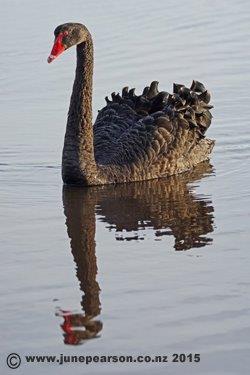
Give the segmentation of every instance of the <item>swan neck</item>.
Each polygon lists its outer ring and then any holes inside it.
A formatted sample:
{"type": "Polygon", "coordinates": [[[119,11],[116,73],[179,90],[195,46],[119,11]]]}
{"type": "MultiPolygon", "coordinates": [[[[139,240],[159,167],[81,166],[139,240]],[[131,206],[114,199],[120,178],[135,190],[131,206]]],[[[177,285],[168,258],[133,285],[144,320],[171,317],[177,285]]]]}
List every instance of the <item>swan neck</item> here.
{"type": "Polygon", "coordinates": [[[75,77],[68,115],[63,153],[62,168],[62,173],[64,182],[70,184],[88,185],[92,184],[96,174],[96,165],[94,155],[93,137],[92,116],[92,92],[93,70],[93,45],[90,32],[85,41],[77,45],[77,63],[75,77]]]}

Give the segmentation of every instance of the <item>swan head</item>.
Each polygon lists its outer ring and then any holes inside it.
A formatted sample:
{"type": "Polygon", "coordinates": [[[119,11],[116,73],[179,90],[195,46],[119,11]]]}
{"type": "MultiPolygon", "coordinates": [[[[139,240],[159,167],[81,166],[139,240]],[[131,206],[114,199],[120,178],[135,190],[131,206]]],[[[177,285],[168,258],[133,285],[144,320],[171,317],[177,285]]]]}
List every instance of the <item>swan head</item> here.
{"type": "Polygon", "coordinates": [[[55,38],[53,46],[50,54],[47,60],[49,64],[56,59],[59,55],[67,49],[73,46],[81,43],[86,40],[89,33],[86,27],[79,23],[66,23],[56,27],[54,34],[55,38]]]}

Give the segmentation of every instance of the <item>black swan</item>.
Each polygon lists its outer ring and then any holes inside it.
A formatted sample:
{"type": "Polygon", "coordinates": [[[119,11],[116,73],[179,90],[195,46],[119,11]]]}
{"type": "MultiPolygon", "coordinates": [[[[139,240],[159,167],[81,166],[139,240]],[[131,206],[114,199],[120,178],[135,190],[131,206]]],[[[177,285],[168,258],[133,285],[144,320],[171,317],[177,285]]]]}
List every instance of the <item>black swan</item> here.
{"type": "Polygon", "coordinates": [[[91,35],[87,28],[79,23],[66,23],[57,27],[54,32],[55,40],[48,62],[50,63],[65,50],[74,45],[77,45],[77,62],[75,78],[68,116],[62,159],[62,176],[64,183],[72,185],[99,185],[146,180],[169,176],[189,170],[199,163],[209,158],[215,142],[205,137],[205,133],[211,122],[211,116],[210,94],[201,82],[193,81],[190,89],[180,84],[173,84],[173,94],[158,90],[158,81],[153,81],[149,87],[145,87],[141,95],[135,95],[135,89],[123,88],[122,94],[111,93],[111,100],[106,97],[107,104],[99,113],[93,126],[92,123],[92,87],[93,65],[93,45],[91,35]]]}

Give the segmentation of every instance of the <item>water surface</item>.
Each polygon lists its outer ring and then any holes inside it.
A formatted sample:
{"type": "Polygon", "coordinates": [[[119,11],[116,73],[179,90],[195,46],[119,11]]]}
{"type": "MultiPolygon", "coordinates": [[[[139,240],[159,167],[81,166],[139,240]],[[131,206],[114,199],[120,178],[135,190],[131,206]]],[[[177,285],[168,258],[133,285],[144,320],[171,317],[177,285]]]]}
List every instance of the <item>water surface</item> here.
{"type": "MultiPolygon", "coordinates": [[[[52,354],[91,355],[201,353],[202,361],[198,364],[88,365],[88,373],[121,373],[222,374],[248,374],[250,341],[249,302],[249,210],[250,204],[249,181],[250,139],[249,126],[249,68],[250,6],[248,0],[212,2],[193,0],[189,2],[163,1],[153,2],[146,0],[120,2],[109,0],[104,2],[72,0],[48,1],[12,0],[0,1],[2,18],[0,75],[1,125],[0,151],[1,251],[0,297],[1,301],[1,362],[4,374],[10,372],[4,362],[5,355],[14,352],[21,354],[52,354]],[[212,91],[213,123],[207,135],[217,141],[212,159],[193,172],[166,180],[134,184],[86,189],[63,189],[60,172],[61,152],[67,112],[74,72],[75,52],[71,49],[49,66],[45,63],[53,40],[53,29],[59,24],[68,21],[84,22],[92,32],[95,45],[94,113],[104,105],[104,97],[126,85],[140,90],[152,80],[159,80],[161,90],[171,91],[172,82],[191,84],[192,79],[201,80],[212,91]],[[68,326],[74,327],[73,335],[68,326]]],[[[87,369],[79,365],[22,366],[18,370],[20,374],[47,373],[84,373],[87,369]]]]}

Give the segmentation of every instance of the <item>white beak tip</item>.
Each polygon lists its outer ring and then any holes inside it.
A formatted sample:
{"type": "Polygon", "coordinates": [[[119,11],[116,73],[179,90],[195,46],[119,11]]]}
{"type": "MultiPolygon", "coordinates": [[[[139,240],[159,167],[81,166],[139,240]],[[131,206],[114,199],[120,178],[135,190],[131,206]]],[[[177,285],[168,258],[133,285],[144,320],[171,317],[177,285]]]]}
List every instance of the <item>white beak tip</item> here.
{"type": "Polygon", "coordinates": [[[54,60],[56,56],[52,55],[49,55],[48,59],[47,60],[48,63],[50,63],[54,60]]]}

